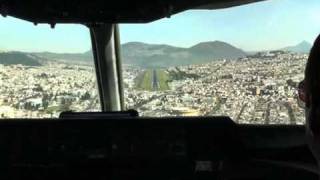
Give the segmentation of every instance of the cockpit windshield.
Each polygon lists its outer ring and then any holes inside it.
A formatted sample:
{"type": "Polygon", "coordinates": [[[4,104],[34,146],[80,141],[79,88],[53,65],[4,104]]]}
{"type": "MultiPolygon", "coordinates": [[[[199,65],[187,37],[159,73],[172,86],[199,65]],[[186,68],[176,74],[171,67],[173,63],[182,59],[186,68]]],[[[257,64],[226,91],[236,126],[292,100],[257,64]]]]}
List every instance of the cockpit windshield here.
{"type": "Polygon", "coordinates": [[[52,30],[49,25],[38,25],[36,28],[32,23],[9,17],[5,18],[0,18],[0,35],[1,39],[0,44],[0,118],[54,118],[59,116],[60,112],[65,111],[101,111],[94,66],[89,30],[85,26],[77,25],[58,25],[52,30]]]}
{"type": "MultiPolygon", "coordinates": [[[[125,109],[137,109],[141,116],[229,116],[238,123],[251,124],[304,124],[304,103],[298,99],[298,84],[303,79],[305,66],[312,43],[320,31],[320,2],[313,0],[304,1],[296,0],[269,0],[242,6],[216,10],[190,10],[148,24],[120,24],[121,53],[125,109]]],[[[64,111],[101,111],[89,29],[81,25],[58,25],[53,29],[48,25],[37,25],[10,17],[4,18],[0,17],[0,118],[54,118],[64,111]]]]}
{"type": "Polygon", "coordinates": [[[217,10],[195,10],[183,12],[174,16],[147,24],[124,24],[120,26],[125,95],[125,104],[127,109],[136,109],[144,116],[201,116],[224,115],[229,116],[238,123],[253,124],[304,124],[304,104],[298,98],[297,86],[304,77],[304,69],[312,43],[320,31],[320,2],[316,0],[301,1],[297,0],[270,0],[243,6],[217,10]]]}

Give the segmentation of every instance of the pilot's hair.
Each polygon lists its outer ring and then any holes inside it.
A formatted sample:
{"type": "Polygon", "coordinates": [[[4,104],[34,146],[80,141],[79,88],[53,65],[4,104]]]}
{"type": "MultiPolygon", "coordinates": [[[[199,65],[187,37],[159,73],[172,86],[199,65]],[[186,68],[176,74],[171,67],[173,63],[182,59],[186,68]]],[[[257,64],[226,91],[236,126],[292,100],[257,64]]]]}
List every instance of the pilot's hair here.
{"type": "Polygon", "coordinates": [[[310,52],[305,71],[305,85],[306,103],[306,107],[310,107],[313,109],[309,112],[311,113],[310,115],[312,119],[310,123],[310,128],[313,132],[314,133],[319,133],[320,135],[320,34],[316,39],[310,52]]]}
{"type": "Polygon", "coordinates": [[[319,94],[320,88],[320,34],[316,39],[312,48],[311,49],[307,63],[305,73],[305,91],[307,94],[307,96],[308,100],[312,100],[312,102],[307,102],[307,106],[309,105],[308,103],[310,103],[314,104],[314,103],[318,104],[320,101],[317,100],[320,98],[320,97],[315,97],[316,94],[319,94]]]}

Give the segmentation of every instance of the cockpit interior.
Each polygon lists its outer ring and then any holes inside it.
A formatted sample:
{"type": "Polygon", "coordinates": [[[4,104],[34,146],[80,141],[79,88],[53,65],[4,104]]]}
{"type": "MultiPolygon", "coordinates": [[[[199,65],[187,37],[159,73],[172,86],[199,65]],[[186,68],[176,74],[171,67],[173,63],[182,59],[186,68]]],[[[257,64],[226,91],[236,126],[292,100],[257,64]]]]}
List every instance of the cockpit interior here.
{"type": "Polygon", "coordinates": [[[320,174],[316,161],[307,144],[305,133],[304,103],[298,97],[298,83],[303,80],[305,66],[312,43],[320,31],[320,2],[313,0],[302,1],[298,0],[174,0],[119,0],[115,1],[89,0],[0,0],[0,84],[0,179],[6,180],[35,179],[77,179],[106,179],[205,180],[282,179],[318,179],[320,174]]]}

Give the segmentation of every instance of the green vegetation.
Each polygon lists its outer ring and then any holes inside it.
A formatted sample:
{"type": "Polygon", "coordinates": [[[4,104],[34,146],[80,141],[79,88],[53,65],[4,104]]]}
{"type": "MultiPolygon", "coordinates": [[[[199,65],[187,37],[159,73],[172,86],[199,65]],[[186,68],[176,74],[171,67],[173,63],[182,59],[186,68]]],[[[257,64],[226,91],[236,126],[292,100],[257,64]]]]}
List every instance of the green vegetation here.
{"type": "Polygon", "coordinates": [[[187,78],[191,78],[196,79],[200,78],[200,76],[196,74],[188,73],[185,72],[180,70],[177,66],[176,69],[175,67],[176,71],[169,71],[170,79],[171,80],[182,80],[187,78]]]}
{"type": "Polygon", "coordinates": [[[160,87],[159,88],[160,92],[161,91],[169,90],[170,89],[168,83],[170,79],[168,73],[163,70],[157,70],[156,73],[157,71],[157,75],[160,87]]]}
{"type": "Polygon", "coordinates": [[[152,91],[152,78],[153,74],[152,70],[145,70],[144,72],[139,75],[138,76],[136,80],[137,89],[142,90],[152,91]]]}
{"type": "Polygon", "coordinates": [[[135,81],[136,85],[136,88],[140,90],[154,91],[155,90],[163,91],[168,90],[170,89],[168,83],[170,81],[170,77],[168,73],[166,71],[159,69],[156,70],[156,74],[158,83],[159,83],[159,87],[158,89],[154,89],[153,85],[154,71],[153,69],[149,69],[147,70],[146,70],[139,75],[138,76],[135,81]]]}
{"type": "Polygon", "coordinates": [[[152,80],[152,70],[149,70],[145,71],[143,78],[143,80],[140,85],[141,88],[147,90],[152,90],[152,82],[151,84],[152,80]]]}
{"type": "Polygon", "coordinates": [[[247,56],[245,52],[227,43],[219,41],[211,41],[207,42],[203,42],[189,48],[176,47],[168,45],[149,44],[138,42],[131,42],[121,45],[123,63],[126,64],[137,65],[141,67],[148,68],[152,68],[156,69],[163,68],[188,65],[195,64],[201,64],[223,59],[235,59],[247,56]]]}
{"type": "Polygon", "coordinates": [[[156,70],[156,74],[159,85],[158,89],[153,89],[153,71],[155,70],[150,69],[146,70],[142,73],[136,78],[136,88],[142,90],[152,91],[154,90],[165,91],[170,89],[169,85],[167,84],[173,80],[179,80],[188,78],[192,78],[196,79],[199,78],[199,75],[193,74],[189,74],[183,71],[176,67],[177,71],[166,72],[166,71],[162,69],[158,69],[156,70]]]}

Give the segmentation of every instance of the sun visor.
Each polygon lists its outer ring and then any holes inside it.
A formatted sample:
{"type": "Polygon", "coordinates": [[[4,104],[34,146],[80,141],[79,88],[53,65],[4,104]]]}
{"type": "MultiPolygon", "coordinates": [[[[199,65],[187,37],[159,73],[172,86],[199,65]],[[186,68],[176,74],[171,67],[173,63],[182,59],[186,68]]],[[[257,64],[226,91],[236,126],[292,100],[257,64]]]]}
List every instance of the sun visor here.
{"type": "Polygon", "coordinates": [[[256,2],[262,0],[117,0],[113,1],[97,0],[45,0],[47,1],[39,0],[0,0],[0,12],[4,17],[11,16],[29,21],[35,23],[46,23],[54,25],[57,23],[77,23],[88,24],[111,23],[145,23],[166,17],[170,17],[172,15],[186,10],[195,9],[215,9],[226,8],[239,5],[256,2]]]}

